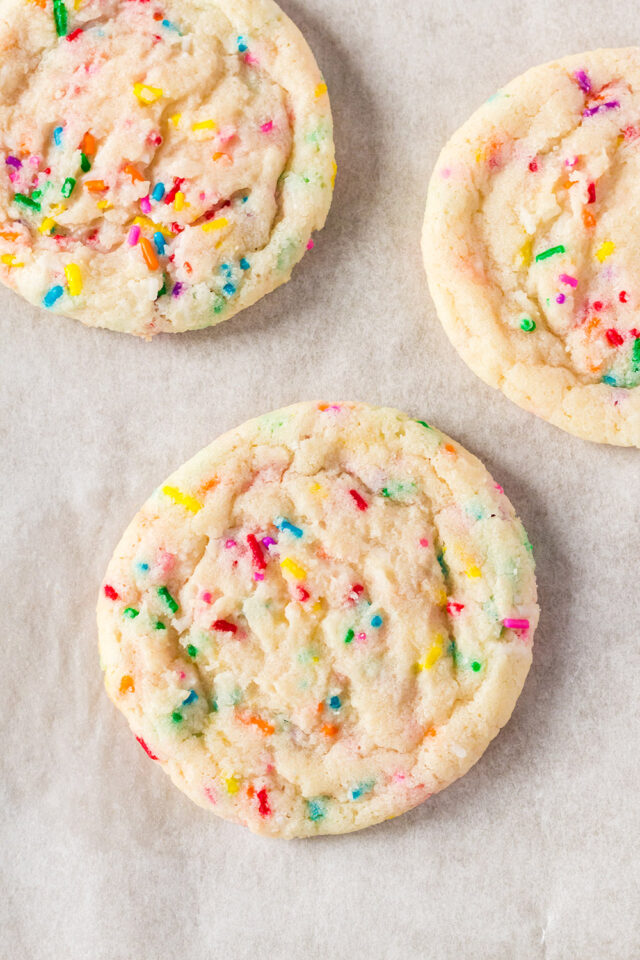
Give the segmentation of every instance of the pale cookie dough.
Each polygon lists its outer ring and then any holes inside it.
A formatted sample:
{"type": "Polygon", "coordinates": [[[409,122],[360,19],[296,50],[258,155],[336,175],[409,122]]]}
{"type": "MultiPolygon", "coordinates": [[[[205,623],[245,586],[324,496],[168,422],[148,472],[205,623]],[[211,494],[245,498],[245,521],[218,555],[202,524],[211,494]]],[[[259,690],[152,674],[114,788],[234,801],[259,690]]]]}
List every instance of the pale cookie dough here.
{"type": "Polygon", "coordinates": [[[313,244],[311,233],[323,226],[330,204],[335,170],[331,113],[326,86],[303,36],[272,0],[84,0],[31,0],[0,0],[0,280],[31,302],[87,323],[143,336],[205,327],[227,319],[289,279],[293,267],[313,244]]]}
{"type": "Polygon", "coordinates": [[[257,832],[286,838],[358,830],[407,811],[468,771],[509,718],[529,669],[538,611],[531,545],[504,492],[475,457],[432,427],[396,411],[349,403],[325,404],[302,403],[253,420],[215,440],[157,489],[127,529],[108,568],[97,605],[100,647],[107,691],[129,722],[142,747],[197,804],[257,832]]]}
{"type": "Polygon", "coordinates": [[[485,103],[453,137],[440,156],[430,184],[423,238],[423,250],[430,288],[446,333],[467,364],[482,378],[525,409],[574,434],[593,441],[640,447],[640,231],[636,209],[640,203],[640,52],[639,48],[590,52],[536,68],[519,77],[485,103]]]}

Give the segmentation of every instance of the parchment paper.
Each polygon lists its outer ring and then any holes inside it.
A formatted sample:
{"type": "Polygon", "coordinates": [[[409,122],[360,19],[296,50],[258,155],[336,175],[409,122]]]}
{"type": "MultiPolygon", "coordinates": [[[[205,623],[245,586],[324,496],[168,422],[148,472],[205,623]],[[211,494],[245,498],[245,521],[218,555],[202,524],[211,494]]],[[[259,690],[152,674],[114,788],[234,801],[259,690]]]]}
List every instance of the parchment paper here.
{"type": "Polygon", "coordinates": [[[633,960],[640,957],[638,763],[640,656],[638,597],[640,453],[586,444],[535,419],[477,380],[448,344],[429,298],[418,245],[428,179],[443,141],[497,88],[530,66],[576,51],[637,43],[637,6],[630,2],[558,0],[412,0],[282,0],[282,5],[304,30],[326,76],[334,108],[339,172],[330,221],[289,285],[217,329],[144,343],[46,314],[0,292],[2,473],[1,532],[3,654],[0,721],[2,732],[0,955],[4,960],[316,960],[424,958],[435,960],[633,960]],[[103,570],[126,523],[163,477],[222,431],[256,414],[302,399],[358,399],[396,406],[435,423],[481,457],[516,505],[535,548],[542,612],[532,672],[510,723],[467,777],[406,816],[352,836],[291,843],[263,840],[192,805],[146,757],[105,695],[97,656],[94,605],[103,570]]]}

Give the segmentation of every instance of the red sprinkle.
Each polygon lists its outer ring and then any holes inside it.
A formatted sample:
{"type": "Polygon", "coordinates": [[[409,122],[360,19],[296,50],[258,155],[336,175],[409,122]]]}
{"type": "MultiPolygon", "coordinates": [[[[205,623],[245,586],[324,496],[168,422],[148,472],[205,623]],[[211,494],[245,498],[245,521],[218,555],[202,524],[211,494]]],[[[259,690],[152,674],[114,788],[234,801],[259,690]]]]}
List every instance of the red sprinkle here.
{"type": "Polygon", "coordinates": [[[308,591],[303,587],[299,585],[297,588],[298,596],[299,600],[303,602],[309,599],[310,595],[308,591]]]}
{"type": "Polygon", "coordinates": [[[603,308],[603,304],[601,301],[598,301],[594,302],[593,306],[596,311],[601,311],[603,308]]]}
{"type": "Polygon", "coordinates": [[[355,489],[351,489],[349,492],[354,501],[357,507],[360,511],[364,511],[368,509],[368,504],[360,494],[355,489]]]}
{"type": "Polygon", "coordinates": [[[538,168],[538,164],[536,160],[534,158],[529,164],[529,170],[532,172],[537,172],[538,168]]]}
{"type": "Polygon", "coordinates": [[[447,611],[450,616],[454,616],[458,614],[463,610],[465,605],[463,604],[452,601],[447,602],[447,611]]]}
{"type": "Polygon", "coordinates": [[[246,539],[251,551],[255,565],[260,570],[265,570],[267,565],[261,550],[260,546],[257,541],[255,536],[253,534],[249,534],[246,539]]]}
{"type": "Polygon", "coordinates": [[[176,222],[171,222],[170,227],[171,231],[178,234],[182,232],[185,228],[176,222]]]}
{"type": "Polygon", "coordinates": [[[628,295],[626,291],[621,291],[619,295],[619,301],[623,303],[627,303],[628,301],[628,295]]]}
{"type": "Polygon", "coordinates": [[[165,196],[164,201],[165,204],[169,204],[173,202],[177,193],[180,189],[186,178],[180,178],[174,177],[174,182],[173,186],[165,196]]]}
{"type": "Polygon", "coordinates": [[[118,600],[119,596],[115,589],[111,585],[105,584],[104,588],[104,592],[106,597],[112,600],[118,600]]]}
{"type": "Polygon", "coordinates": [[[82,28],[77,28],[71,33],[66,36],[66,41],[71,42],[77,38],[83,31],[82,28]]]}
{"type": "Polygon", "coordinates": [[[145,742],[142,738],[136,736],[136,740],[142,747],[148,756],[153,760],[157,761],[158,757],[153,754],[145,742]]]}
{"type": "Polygon", "coordinates": [[[606,332],[606,337],[609,343],[613,346],[621,346],[624,342],[623,338],[619,332],[614,329],[608,329],[606,332]]]}
{"type": "Polygon", "coordinates": [[[234,634],[236,633],[238,628],[235,624],[229,622],[223,619],[216,619],[212,625],[212,629],[217,631],[234,634]]]}
{"type": "Polygon", "coordinates": [[[260,789],[256,795],[259,802],[259,812],[262,817],[268,817],[271,813],[271,809],[268,800],[268,794],[265,788],[260,789]]]}
{"type": "Polygon", "coordinates": [[[596,188],[595,183],[590,183],[588,186],[588,204],[592,204],[596,202],[596,188]]]}

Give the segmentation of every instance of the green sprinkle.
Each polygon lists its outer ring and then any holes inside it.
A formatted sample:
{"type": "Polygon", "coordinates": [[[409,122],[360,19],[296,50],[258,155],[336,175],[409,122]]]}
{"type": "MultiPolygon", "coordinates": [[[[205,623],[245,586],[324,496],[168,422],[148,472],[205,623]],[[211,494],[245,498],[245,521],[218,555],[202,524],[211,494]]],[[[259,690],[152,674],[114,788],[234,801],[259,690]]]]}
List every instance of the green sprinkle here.
{"type": "Polygon", "coordinates": [[[154,629],[158,630],[161,629],[166,629],[165,625],[162,621],[158,620],[154,623],[154,629]]]}
{"type": "Polygon", "coordinates": [[[76,180],[71,177],[65,178],[65,180],[61,189],[61,193],[64,198],[69,198],[76,184],[76,180]]]}
{"type": "Polygon", "coordinates": [[[449,644],[448,652],[452,659],[454,667],[457,666],[458,660],[458,653],[455,639],[452,639],[449,644]]]}
{"type": "Polygon", "coordinates": [[[390,498],[391,494],[387,487],[383,488],[381,492],[382,496],[386,498],[390,498]]]}
{"type": "Polygon", "coordinates": [[[449,573],[448,567],[444,559],[443,553],[441,552],[437,555],[437,560],[440,566],[443,577],[447,577],[449,573]]]}
{"type": "Polygon", "coordinates": [[[471,663],[471,667],[474,672],[479,672],[481,669],[481,663],[477,661],[474,661],[471,663]]]}
{"type": "Polygon", "coordinates": [[[42,190],[41,189],[37,189],[32,192],[31,197],[32,200],[36,200],[40,198],[42,194],[42,190]]]}
{"type": "Polygon", "coordinates": [[[65,4],[62,0],[54,0],[53,9],[57,35],[60,37],[66,36],[67,32],[68,16],[65,4]]]}
{"type": "Polygon", "coordinates": [[[226,301],[220,296],[216,295],[213,302],[213,313],[218,314],[222,312],[226,305],[226,301]]]}
{"type": "Polygon", "coordinates": [[[156,300],[167,293],[167,275],[163,273],[163,284],[156,296],[156,300]]]}
{"type": "Polygon", "coordinates": [[[84,152],[81,152],[80,161],[81,170],[85,173],[91,171],[91,163],[89,159],[84,152]]]}
{"type": "Polygon", "coordinates": [[[37,201],[30,198],[25,195],[20,193],[16,193],[13,198],[14,202],[39,212],[41,211],[41,205],[37,201]]]}
{"type": "Polygon", "coordinates": [[[123,612],[124,616],[130,619],[135,619],[139,614],[139,610],[131,607],[127,607],[123,612]]]}
{"type": "Polygon", "coordinates": [[[158,594],[166,603],[170,610],[175,613],[179,610],[179,605],[174,599],[169,592],[167,588],[163,586],[157,590],[158,594]]]}
{"type": "Polygon", "coordinates": [[[345,643],[347,644],[351,643],[354,638],[354,631],[353,629],[349,629],[346,634],[344,640],[345,643]]]}
{"type": "Polygon", "coordinates": [[[535,257],[535,261],[538,262],[543,261],[557,254],[562,254],[566,252],[565,245],[558,245],[547,250],[539,254],[535,257]]]}
{"type": "Polygon", "coordinates": [[[632,352],[631,356],[632,364],[636,367],[640,366],[640,338],[636,338],[633,345],[632,352]]]}
{"type": "Polygon", "coordinates": [[[424,421],[418,420],[414,422],[416,422],[421,425],[427,429],[431,430],[432,429],[429,424],[424,421]]]}
{"type": "Polygon", "coordinates": [[[211,706],[212,712],[218,712],[218,704],[216,700],[212,700],[211,706]]]}
{"type": "Polygon", "coordinates": [[[308,814],[309,819],[314,822],[323,819],[326,815],[326,805],[325,798],[321,797],[307,800],[308,814]]]}
{"type": "Polygon", "coordinates": [[[536,323],[532,319],[528,318],[522,318],[520,325],[521,329],[526,332],[533,332],[536,328],[536,323]]]}
{"type": "Polygon", "coordinates": [[[173,722],[177,723],[182,722],[183,718],[182,714],[178,711],[174,711],[171,715],[173,722]]]}
{"type": "Polygon", "coordinates": [[[198,652],[197,648],[194,645],[190,644],[187,647],[187,651],[188,655],[192,658],[194,658],[197,656],[198,652]]]}

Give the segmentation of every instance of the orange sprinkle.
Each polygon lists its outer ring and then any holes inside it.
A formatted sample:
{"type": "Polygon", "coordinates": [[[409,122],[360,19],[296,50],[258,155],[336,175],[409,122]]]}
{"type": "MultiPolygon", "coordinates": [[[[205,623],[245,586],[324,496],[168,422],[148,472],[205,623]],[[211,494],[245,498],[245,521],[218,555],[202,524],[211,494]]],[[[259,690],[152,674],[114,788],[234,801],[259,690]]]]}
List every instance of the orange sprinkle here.
{"type": "Polygon", "coordinates": [[[436,735],[436,731],[435,727],[431,726],[425,733],[424,737],[435,737],[436,735]]]}
{"type": "Polygon", "coordinates": [[[103,180],[88,180],[84,182],[84,186],[91,192],[103,192],[108,190],[108,186],[104,182],[103,180]]]}
{"type": "Polygon", "coordinates": [[[80,150],[88,156],[94,156],[97,148],[96,138],[89,132],[86,132],[84,135],[80,144],[80,150]]]}
{"type": "Polygon", "coordinates": [[[149,270],[156,270],[159,266],[159,262],[153,246],[147,237],[140,237],[139,244],[146,264],[149,270]]]}
{"type": "Polygon", "coordinates": [[[0,237],[8,241],[12,242],[18,239],[19,235],[18,233],[12,233],[8,232],[0,231],[0,237]]]}
{"type": "Polygon", "coordinates": [[[456,454],[456,449],[452,444],[448,443],[444,445],[445,452],[446,451],[452,454],[456,454]]]}
{"type": "Polygon", "coordinates": [[[329,407],[329,404],[323,403],[322,404],[318,404],[318,410],[325,412],[329,407]]]}
{"type": "Polygon", "coordinates": [[[191,264],[187,261],[184,262],[184,267],[188,274],[191,274],[193,271],[191,264]]]}
{"type": "Polygon", "coordinates": [[[238,718],[244,725],[256,725],[265,736],[273,734],[275,732],[275,728],[269,723],[262,718],[255,715],[238,714],[238,718]]]}
{"type": "Polygon", "coordinates": [[[46,9],[46,0],[32,0],[32,2],[33,2],[42,9],[46,9]]]}
{"type": "Polygon", "coordinates": [[[133,182],[138,181],[144,181],[145,178],[136,167],[132,164],[127,164],[123,169],[125,173],[129,175],[133,182]]]}
{"type": "Polygon", "coordinates": [[[596,226],[596,222],[595,218],[588,209],[583,209],[583,221],[585,228],[590,229],[596,226]]]}
{"type": "Polygon", "coordinates": [[[159,12],[155,12],[153,15],[153,19],[156,21],[159,21],[163,19],[163,14],[159,12]]]}
{"type": "Polygon", "coordinates": [[[119,690],[121,695],[123,695],[129,692],[134,692],[135,688],[133,680],[130,675],[123,675],[121,679],[119,690]]]}
{"type": "Polygon", "coordinates": [[[322,701],[317,704],[316,712],[319,713],[321,713],[323,709],[324,705],[324,704],[322,701]]]}
{"type": "Polygon", "coordinates": [[[222,159],[231,160],[231,158],[229,154],[225,152],[217,152],[212,155],[212,159],[215,161],[218,161],[222,159]]]}
{"type": "Polygon", "coordinates": [[[321,728],[321,732],[327,737],[332,738],[336,736],[339,730],[337,726],[330,724],[324,724],[321,728]]]}
{"type": "Polygon", "coordinates": [[[598,328],[601,322],[600,317],[594,316],[586,325],[586,329],[588,333],[590,333],[598,328]]]}
{"type": "Polygon", "coordinates": [[[201,494],[205,494],[219,484],[219,479],[217,476],[213,476],[213,477],[200,486],[199,490],[201,494]]]}

